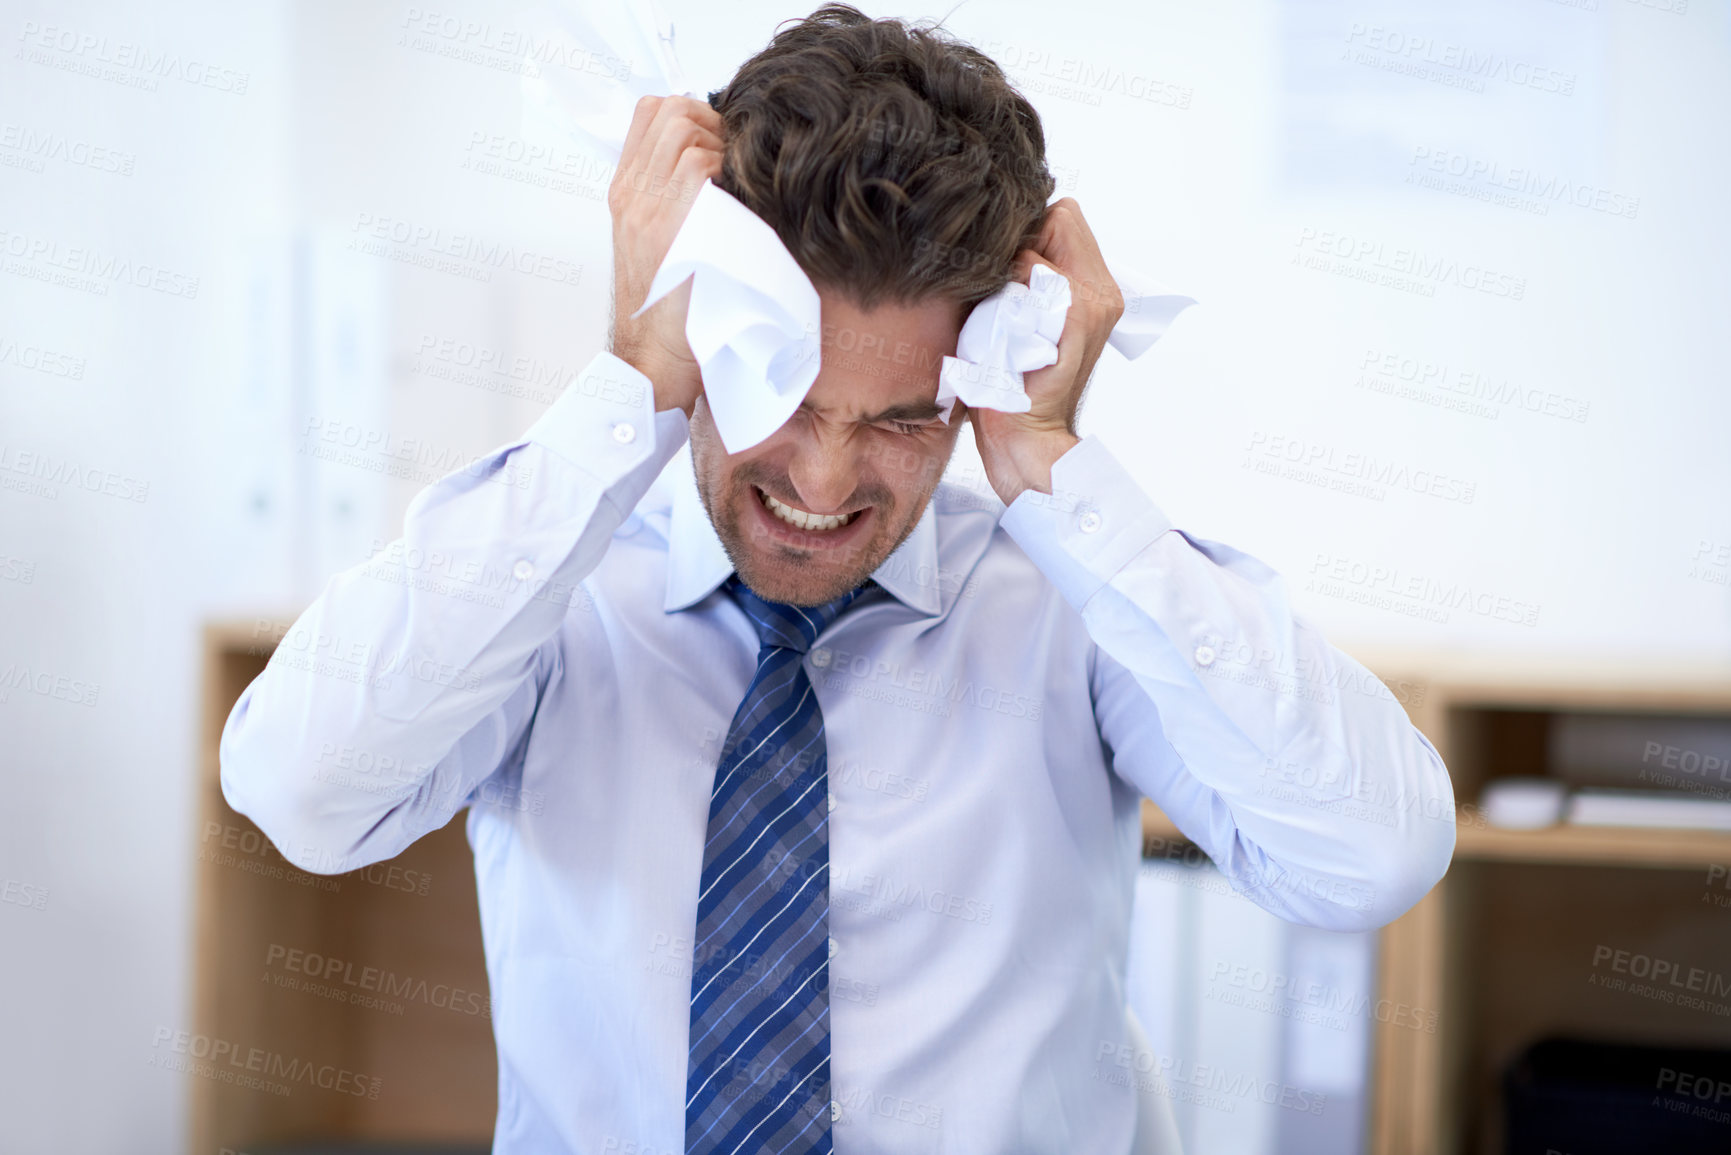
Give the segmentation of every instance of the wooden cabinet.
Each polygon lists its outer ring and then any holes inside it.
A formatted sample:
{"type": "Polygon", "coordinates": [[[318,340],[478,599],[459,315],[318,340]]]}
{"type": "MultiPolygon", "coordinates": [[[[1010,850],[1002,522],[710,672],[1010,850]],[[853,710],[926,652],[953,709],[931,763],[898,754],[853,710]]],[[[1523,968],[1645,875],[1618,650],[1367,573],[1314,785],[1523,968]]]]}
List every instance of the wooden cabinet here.
{"type": "Polygon", "coordinates": [[[490,1147],[496,1103],[496,1068],[471,856],[460,817],[388,863],[338,876],[311,875],[284,860],[250,821],[226,806],[219,784],[218,741],[230,707],[268,659],[274,630],[250,624],[210,628],[205,637],[206,690],[196,868],[198,892],[193,1035],[181,1057],[189,1063],[191,1151],[201,1154],[255,1150],[267,1144],[332,1141],[472,1143],[479,1152],[490,1147]]]}

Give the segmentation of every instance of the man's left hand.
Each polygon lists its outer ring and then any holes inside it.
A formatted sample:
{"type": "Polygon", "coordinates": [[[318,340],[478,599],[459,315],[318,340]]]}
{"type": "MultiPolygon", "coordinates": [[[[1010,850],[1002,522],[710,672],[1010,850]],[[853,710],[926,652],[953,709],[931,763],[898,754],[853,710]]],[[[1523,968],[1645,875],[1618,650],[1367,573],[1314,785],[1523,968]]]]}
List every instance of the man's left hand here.
{"type": "Polygon", "coordinates": [[[1048,207],[1035,247],[1023,251],[1017,258],[1017,280],[1027,285],[1033,264],[1045,264],[1067,277],[1073,295],[1057,348],[1058,358],[1051,366],[1024,374],[1024,387],[1031,403],[1029,411],[1020,414],[971,407],[968,412],[991,486],[1006,506],[1027,488],[1050,494],[1052,464],[1079,441],[1074,423],[1087,382],[1110,334],[1124,311],[1124,300],[1075,199],[1063,198],[1048,207]]]}

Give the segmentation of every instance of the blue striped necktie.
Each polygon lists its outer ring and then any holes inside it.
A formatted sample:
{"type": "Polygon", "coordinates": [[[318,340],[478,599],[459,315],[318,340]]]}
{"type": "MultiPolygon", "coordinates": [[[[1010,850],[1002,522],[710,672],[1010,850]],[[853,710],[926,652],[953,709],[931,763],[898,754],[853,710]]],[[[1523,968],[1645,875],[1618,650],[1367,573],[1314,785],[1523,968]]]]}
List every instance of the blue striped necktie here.
{"type": "Polygon", "coordinates": [[[724,587],[755,624],[761,641],[756,672],[734,717],[715,775],[694,940],[686,1134],[687,1155],[830,1151],[829,876],[827,763],[822,713],[802,659],[817,637],[864,592],[878,589],[870,583],[819,607],[793,607],[765,601],[734,577],[724,587]]]}

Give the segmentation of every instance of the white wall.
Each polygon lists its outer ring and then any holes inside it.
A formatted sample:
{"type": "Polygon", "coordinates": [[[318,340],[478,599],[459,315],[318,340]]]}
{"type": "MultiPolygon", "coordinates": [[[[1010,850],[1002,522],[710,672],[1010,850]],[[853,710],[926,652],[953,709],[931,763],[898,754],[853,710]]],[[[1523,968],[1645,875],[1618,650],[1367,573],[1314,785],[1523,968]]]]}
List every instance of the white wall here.
{"type": "Polygon", "coordinates": [[[147,1068],[155,1028],[188,1025],[198,622],[233,583],[232,428],[222,418],[246,379],[243,341],[247,280],[238,254],[251,238],[279,233],[287,214],[286,111],[292,91],[278,6],[172,5],[146,16],[133,4],[9,2],[0,7],[0,229],[6,232],[0,290],[0,550],[0,742],[0,871],[15,897],[46,890],[43,908],[0,902],[0,971],[3,981],[0,1150],[165,1152],[180,1146],[185,1086],[147,1068]],[[104,292],[45,284],[29,275],[88,260],[111,269],[154,267],[180,295],[109,278],[104,292]],[[26,453],[81,471],[38,494],[14,488],[36,482],[26,453]],[[59,28],[45,49],[26,31],[59,28]],[[43,349],[63,375],[36,370],[43,349]],[[142,47],[162,71],[136,65],[142,47]],[[64,69],[82,62],[98,76],[64,69]]]}
{"type": "MultiPolygon", "coordinates": [[[[1655,662],[1723,661],[1731,647],[1731,407],[1720,358],[1727,283],[1731,8],[1681,0],[1074,4],[992,0],[955,7],[949,25],[1009,63],[1045,116],[1053,161],[1114,261],[1159,277],[1202,300],[1138,363],[1107,353],[1084,414],[1182,527],[1247,549],[1289,574],[1299,608],[1345,645],[1655,662]],[[1601,209],[1639,200],[1631,218],[1528,193],[1511,206],[1412,183],[1419,157],[1465,157],[1606,193],[1601,209]],[[1432,403],[1462,397],[1427,384],[1393,396],[1356,384],[1371,349],[1482,376],[1507,398],[1469,413],[1432,403]],[[1378,67],[1424,36],[1417,58],[1468,52],[1495,71],[1480,90],[1378,67]],[[1405,250],[1453,270],[1425,294],[1355,279],[1405,250]],[[1332,489],[1367,457],[1406,478],[1367,496],[1332,489]],[[1479,608],[1413,616],[1449,587],[1471,590],[1479,608]],[[1455,501],[1410,488],[1419,470],[1457,485],[1455,501]],[[1488,267],[1519,300],[1462,287],[1488,267]],[[1282,454],[1295,445],[1312,472],[1281,477],[1282,454]],[[1346,580],[1314,585],[1338,561],[1346,580]]],[[[395,532],[415,486],[301,454],[307,421],[339,421],[476,455],[527,424],[545,401],[430,376],[426,350],[447,339],[528,357],[554,379],[598,348],[606,319],[607,220],[595,181],[557,192],[463,167],[473,140],[518,132],[517,79],[508,72],[402,43],[408,3],[129,4],[9,0],[0,11],[0,245],[0,454],[0,667],[100,686],[88,707],[16,687],[0,703],[0,873],[15,898],[47,889],[44,909],[0,902],[0,1028],[14,1043],[0,1060],[0,1149],[179,1151],[185,1086],[147,1067],[155,1027],[187,1025],[197,688],[196,629],[207,616],[297,610],[329,570],[395,532]],[[385,218],[529,246],[585,268],[575,287],[499,270],[486,283],[351,249],[358,221],[385,218]],[[101,294],[39,282],[42,243],[65,261],[78,248],[199,278],[196,300],[117,283],[101,294]],[[137,502],[61,483],[54,497],[19,490],[18,454],[39,453],[149,488],[137,502]],[[120,53],[129,44],[179,60],[148,92],[135,62],[92,77],[62,67],[120,53]],[[45,136],[129,158],[125,176],[29,152],[45,136]],[[244,95],[187,81],[192,61],[247,74],[244,95]],[[48,348],[83,364],[76,379],[23,366],[23,350],[48,348]],[[34,47],[30,26],[71,29],[69,49],[34,47]]],[[[692,83],[713,88],[796,7],[668,2],[692,83]]],[[[511,6],[471,3],[439,9],[505,31],[525,20],[511,6]]]]}

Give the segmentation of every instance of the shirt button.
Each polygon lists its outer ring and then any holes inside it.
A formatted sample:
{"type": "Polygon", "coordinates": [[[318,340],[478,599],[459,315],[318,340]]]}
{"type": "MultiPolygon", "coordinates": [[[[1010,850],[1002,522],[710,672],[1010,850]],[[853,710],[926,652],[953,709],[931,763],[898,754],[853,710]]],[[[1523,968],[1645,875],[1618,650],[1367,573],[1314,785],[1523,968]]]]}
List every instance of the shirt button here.
{"type": "Polygon", "coordinates": [[[829,793],[827,799],[827,810],[832,813],[836,807],[836,801],[833,793],[829,793]]]}
{"type": "Polygon", "coordinates": [[[1217,656],[1215,650],[1206,644],[1196,647],[1194,658],[1197,665],[1207,667],[1213,664],[1217,656]]]}
{"type": "Polygon", "coordinates": [[[633,442],[636,436],[636,430],[631,424],[622,422],[614,425],[612,429],[612,437],[619,445],[627,445],[633,442]]]}
{"type": "Polygon", "coordinates": [[[1079,523],[1079,527],[1083,533],[1094,533],[1102,526],[1102,519],[1099,513],[1095,511],[1089,511],[1082,516],[1079,523]]]}
{"type": "Polygon", "coordinates": [[[835,937],[831,936],[828,939],[828,957],[834,958],[839,949],[835,937]]]}
{"type": "Polygon", "coordinates": [[[527,559],[519,559],[513,568],[513,576],[520,581],[526,581],[534,576],[534,565],[527,559]]]}
{"type": "Polygon", "coordinates": [[[842,1106],[838,1100],[832,1100],[830,1106],[830,1115],[832,1122],[839,1122],[842,1116],[842,1106]]]}

